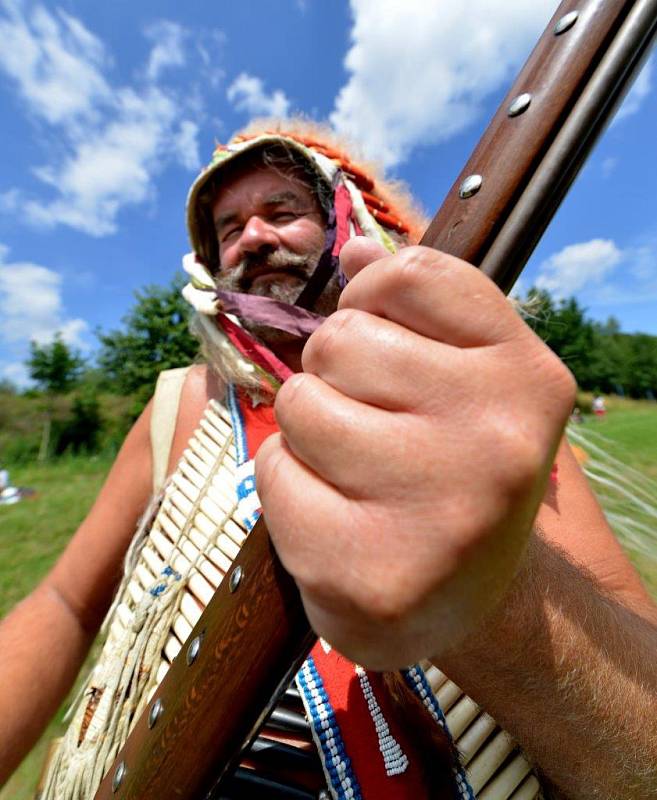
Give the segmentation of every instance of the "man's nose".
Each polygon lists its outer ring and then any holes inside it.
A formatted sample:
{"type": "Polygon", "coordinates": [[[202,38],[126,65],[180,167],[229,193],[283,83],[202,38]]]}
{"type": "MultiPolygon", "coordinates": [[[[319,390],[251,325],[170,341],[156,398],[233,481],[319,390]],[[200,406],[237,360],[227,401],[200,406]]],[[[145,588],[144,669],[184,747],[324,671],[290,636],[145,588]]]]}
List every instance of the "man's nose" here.
{"type": "Polygon", "coordinates": [[[275,227],[270,224],[260,216],[254,215],[248,219],[242,231],[240,239],[240,247],[244,253],[252,253],[275,250],[280,245],[278,234],[275,227]]]}

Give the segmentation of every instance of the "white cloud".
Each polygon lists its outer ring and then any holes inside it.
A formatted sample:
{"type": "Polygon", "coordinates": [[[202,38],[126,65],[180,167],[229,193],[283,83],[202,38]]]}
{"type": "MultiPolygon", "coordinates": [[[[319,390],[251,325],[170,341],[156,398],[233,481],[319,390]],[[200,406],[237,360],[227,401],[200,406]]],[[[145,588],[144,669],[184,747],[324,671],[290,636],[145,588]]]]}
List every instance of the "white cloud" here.
{"type": "Polygon", "coordinates": [[[615,123],[638,112],[644,100],[650,93],[652,89],[652,72],[654,59],[651,57],[646,63],[640,72],[615,117],[615,123]]]}
{"type": "Polygon", "coordinates": [[[629,271],[632,277],[645,284],[652,283],[653,288],[657,288],[657,242],[653,236],[653,240],[639,245],[629,251],[629,271]]]}
{"type": "Polygon", "coordinates": [[[331,120],[337,130],[362,144],[367,154],[390,166],[404,161],[417,144],[443,141],[458,133],[481,114],[483,98],[510,80],[527,55],[555,8],[555,0],[472,0],[468,3],[428,3],[423,0],[350,0],[354,21],[351,33],[352,45],[345,58],[345,65],[350,77],[337,96],[331,120]]]}
{"type": "MultiPolygon", "coordinates": [[[[118,214],[125,206],[139,204],[154,196],[154,178],[172,162],[194,170],[199,164],[197,137],[198,125],[185,116],[191,112],[186,97],[154,82],[164,69],[185,59],[181,49],[186,33],[180,26],[165,21],[152,25],[148,34],[155,42],[146,69],[145,85],[113,86],[104,74],[112,62],[103,44],[78,20],[60,11],[52,13],[38,4],[30,14],[17,0],[4,0],[5,17],[0,17],[0,35],[4,44],[0,51],[0,68],[11,76],[32,116],[51,126],[58,153],[50,153],[48,162],[32,171],[50,190],[50,198],[19,197],[26,221],[43,226],[66,225],[98,237],[116,231],[118,214]],[[161,48],[168,43],[167,54],[161,48]]],[[[0,206],[5,212],[17,207],[15,189],[0,196],[0,206]]]]}
{"type": "Polygon", "coordinates": [[[60,11],[52,14],[39,5],[28,15],[23,13],[23,5],[13,0],[5,0],[4,7],[7,16],[0,19],[0,39],[3,43],[0,53],[0,66],[15,82],[21,95],[27,102],[32,113],[52,124],[66,123],[70,125],[78,119],[93,116],[96,103],[106,100],[112,93],[100,70],[110,62],[101,42],[78,21],[60,11]]]}
{"type": "Polygon", "coordinates": [[[612,240],[594,239],[586,242],[568,245],[541,263],[538,270],[539,274],[535,284],[538,288],[545,289],[558,297],[567,297],[585,288],[589,290],[592,286],[599,285],[610,276],[616,266],[624,259],[625,255],[612,240]]]}
{"type": "Polygon", "coordinates": [[[83,319],[67,317],[62,300],[62,276],[52,269],[29,262],[8,262],[8,249],[4,246],[0,250],[0,341],[3,351],[15,353],[25,349],[30,340],[45,343],[51,341],[56,333],[60,332],[64,341],[73,346],[84,349],[88,346],[84,338],[89,326],[83,319]]]}
{"type": "Polygon", "coordinates": [[[182,67],[186,62],[184,45],[189,33],[180,25],[168,20],[161,20],[146,28],[146,36],[153,41],[154,45],[151,51],[146,71],[148,78],[153,81],[157,81],[163,70],[172,67],[182,67]]]}
{"type": "Polygon", "coordinates": [[[265,92],[263,81],[259,78],[242,72],[227,89],[227,98],[234,106],[236,110],[245,112],[252,116],[264,115],[265,116],[284,117],[288,115],[290,107],[290,101],[282,90],[278,89],[269,94],[265,92]]]}
{"type": "Polygon", "coordinates": [[[116,230],[116,217],[121,207],[142,203],[152,191],[151,179],[160,169],[160,158],[175,154],[176,159],[187,165],[175,148],[173,127],[177,120],[176,106],[168,96],[157,88],[150,88],[143,97],[126,88],[117,94],[117,118],[107,123],[95,138],[76,141],[72,153],[60,163],[35,170],[38,177],[57,191],[57,198],[47,203],[32,201],[25,204],[24,210],[29,220],[39,225],[51,226],[64,224],[94,236],[108,235],[116,230]]]}
{"type": "Polygon", "coordinates": [[[198,142],[199,127],[195,122],[188,120],[184,120],[181,124],[177,135],[174,142],[179,161],[186,167],[191,170],[198,170],[201,163],[198,142]]]}

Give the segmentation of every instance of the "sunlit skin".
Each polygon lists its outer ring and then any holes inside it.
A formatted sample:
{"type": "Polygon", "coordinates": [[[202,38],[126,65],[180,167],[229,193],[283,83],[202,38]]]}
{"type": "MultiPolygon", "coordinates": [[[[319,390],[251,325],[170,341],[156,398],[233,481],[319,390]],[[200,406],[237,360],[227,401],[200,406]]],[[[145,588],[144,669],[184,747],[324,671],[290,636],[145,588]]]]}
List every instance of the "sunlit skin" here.
{"type": "MultiPolygon", "coordinates": [[[[251,167],[238,172],[227,180],[213,206],[213,215],[219,248],[221,268],[218,283],[220,287],[271,295],[286,302],[293,302],[304,287],[324,247],[325,235],[324,217],[315,197],[305,183],[274,168],[251,167]],[[280,253],[289,255],[285,265],[273,268],[265,263],[265,257],[280,253]],[[294,265],[295,256],[311,257],[307,267],[294,265]]],[[[294,371],[301,368],[300,358],[303,342],[279,336],[269,344],[294,371]]],[[[334,311],[337,295],[320,312],[327,313],[334,311]]]]}
{"type": "MultiPolygon", "coordinates": [[[[393,257],[363,238],[346,243],[340,265],[351,281],[340,300],[340,309],[308,340],[303,355],[304,374],[287,381],[275,403],[282,434],[268,438],[258,455],[258,488],[269,527],[283,563],[295,577],[314,628],[363,665],[390,667],[443,651],[440,666],[523,745],[536,764],[573,800],[654,797],[657,703],[653,674],[657,634],[645,620],[655,619],[655,609],[619,548],[572,456],[562,447],[557,501],[542,507],[537,519],[540,537],[529,530],[561,431],[573,404],[573,384],[566,370],[521,321],[491,282],[466,263],[423,248],[409,248],[393,257]],[[610,594],[602,597],[585,570],[610,594]],[[476,627],[482,612],[490,614],[487,625],[476,627]],[[456,651],[444,646],[460,640],[471,629],[456,651]]],[[[21,760],[69,690],[111,600],[130,541],[152,493],[151,403],[127,437],[96,503],[54,567],[34,591],[0,623],[0,770],[0,783],[21,760]]],[[[323,216],[304,186],[293,180],[294,197],[281,198],[280,173],[243,172],[223,184],[217,208],[223,269],[236,274],[244,255],[277,251],[306,256],[322,247],[323,216]]],[[[221,400],[224,390],[210,370],[200,364],[191,369],[184,384],[168,468],[171,475],[212,397],[221,400]]],[[[285,357],[292,369],[301,369],[300,343],[285,357]]],[[[281,282],[299,284],[300,276],[283,269],[281,282]]],[[[254,284],[279,285],[261,273],[254,284]]]]}
{"type": "Polygon", "coordinates": [[[300,181],[271,168],[251,168],[235,175],[227,182],[213,206],[213,215],[219,246],[222,269],[229,270],[235,267],[245,255],[286,247],[296,253],[304,253],[322,246],[324,241],[324,222],[322,213],[314,196],[308,187],[300,181]]]}

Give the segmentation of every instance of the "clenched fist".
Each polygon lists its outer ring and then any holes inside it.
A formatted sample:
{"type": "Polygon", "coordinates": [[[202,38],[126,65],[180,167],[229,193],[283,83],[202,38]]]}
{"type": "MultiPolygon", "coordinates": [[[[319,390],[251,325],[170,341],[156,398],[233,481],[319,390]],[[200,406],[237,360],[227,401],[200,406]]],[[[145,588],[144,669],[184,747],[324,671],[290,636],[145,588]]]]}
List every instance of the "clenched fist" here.
{"type": "Polygon", "coordinates": [[[308,616],[316,632],[353,660],[374,669],[393,669],[439,653],[474,629],[505,593],[523,555],[574,394],[574,379],[552,352],[533,334],[490,280],[469,264],[427,248],[410,247],[393,256],[368,239],[356,239],[344,246],[340,262],[350,280],[337,309],[308,340],[303,353],[303,372],[288,379],[278,394],[275,411],[282,433],[265,441],[257,457],[257,482],[266,520],[281,560],[298,584],[308,616]]]}

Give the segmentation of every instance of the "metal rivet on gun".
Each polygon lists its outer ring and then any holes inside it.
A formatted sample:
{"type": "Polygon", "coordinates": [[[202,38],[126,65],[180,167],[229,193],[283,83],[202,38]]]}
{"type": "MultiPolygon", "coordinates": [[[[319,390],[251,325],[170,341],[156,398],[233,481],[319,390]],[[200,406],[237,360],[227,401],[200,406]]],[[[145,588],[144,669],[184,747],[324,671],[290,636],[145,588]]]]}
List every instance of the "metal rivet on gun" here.
{"type": "Polygon", "coordinates": [[[120,762],[115,771],[112,783],[112,792],[116,793],[120,787],[124,779],[127,772],[127,769],[124,761],[120,762]]]}
{"type": "Polygon", "coordinates": [[[198,656],[201,646],[202,640],[202,636],[196,636],[191,642],[187,650],[186,657],[186,662],[189,667],[194,663],[198,656]]]}
{"type": "Polygon", "coordinates": [[[236,591],[241,581],[243,576],[243,572],[242,568],[239,564],[232,572],[229,579],[229,588],[231,593],[236,591]]]}
{"type": "Polygon", "coordinates": [[[532,96],[530,93],[522,93],[513,100],[509,106],[507,112],[509,117],[514,117],[524,113],[531,104],[532,96]]]}
{"type": "Polygon", "coordinates": [[[465,178],[460,187],[459,192],[460,199],[466,199],[477,193],[483,184],[483,177],[478,174],[474,174],[465,178]]]}
{"type": "Polygon", "coordinates": [[[156,724],[163,712],[164,708],[161,698],[157,698],[151,707],[149,714],[148,721],[148,726],[151,730],[156,724]]]}
{"type": "Polygon", "coordinates": [[[579,16],[579,12],[575,10],[564,15],[556,24],[554,28],[554,35],[557,36],[567,31],[573,27],[579,16]]]}

